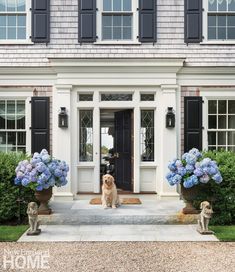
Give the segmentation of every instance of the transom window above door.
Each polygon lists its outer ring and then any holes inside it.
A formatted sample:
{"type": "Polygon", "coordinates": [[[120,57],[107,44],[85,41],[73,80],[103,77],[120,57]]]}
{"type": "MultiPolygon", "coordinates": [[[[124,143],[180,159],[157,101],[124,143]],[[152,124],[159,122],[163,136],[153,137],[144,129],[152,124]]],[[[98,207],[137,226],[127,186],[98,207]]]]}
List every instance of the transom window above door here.
{"type": "Polygon", "coordinates": [[[207,20],[208,24],[207,29],[207,36],[208,40],[234,40],[235,38],[235,0],[207,0],[207,20]]]}
{"type": "Polygon", "coordinates": [[[138,32],[137,11],[138,5],[138,1],[130,0],[97,0],[98,10],[97,16],[98,24],[98,29],[97,29],[99,41],[103,41],[105,42],[109,41],[113,42],[128,41],[132,41],[132,42],[137,40],[138,32]]]}

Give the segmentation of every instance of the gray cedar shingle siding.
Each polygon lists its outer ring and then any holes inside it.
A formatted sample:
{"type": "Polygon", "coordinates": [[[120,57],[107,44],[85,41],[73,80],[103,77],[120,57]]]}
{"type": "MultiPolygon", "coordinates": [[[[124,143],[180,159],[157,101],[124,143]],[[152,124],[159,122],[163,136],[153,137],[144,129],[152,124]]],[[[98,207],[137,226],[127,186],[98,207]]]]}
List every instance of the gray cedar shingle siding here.
{"type": "Polygon", "coordinates": [[[235,66],[235,46],[231,45],[210,45],[190,44],[187,46],[184,42],[184,0],[157,0],[157,42],[155,45],[151,44],[116,46],[104,46],[89,44],[85,44],[79,45],[78,40],[78,0],[51,0],[51,36],[49,45],[42,44],[26,45],[0,45],[0,66],[19,66],[21,65],[42,66],[48,65],[48,58],[83,58],[87,57],[92,58],[103,58],[107,57],[112,58],[118,57],[129,58],[167,58],[172,57],[187,58],[186,65],[191,66],[235,66]]]}

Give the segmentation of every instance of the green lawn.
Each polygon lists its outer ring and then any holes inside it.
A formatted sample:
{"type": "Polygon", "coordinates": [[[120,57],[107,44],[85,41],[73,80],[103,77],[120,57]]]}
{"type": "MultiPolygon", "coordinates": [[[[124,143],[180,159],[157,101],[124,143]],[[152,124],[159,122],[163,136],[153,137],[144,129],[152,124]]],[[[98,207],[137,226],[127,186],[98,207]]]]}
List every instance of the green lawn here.
{"type": "Polygon", "coordinates": [[[216,237],[221,241],[234,241],[235,243],[235,225],[231,225],[233,226],[210,226],[210,229],[215,232],[216,237]]]}
{"type": "Polygon", "coordinates": [[[20,237],[28,228],[29,227],[25,225],[13,226],[1,226],[0,224],[0,242],[12,242],[17,241],[20,237]]]}

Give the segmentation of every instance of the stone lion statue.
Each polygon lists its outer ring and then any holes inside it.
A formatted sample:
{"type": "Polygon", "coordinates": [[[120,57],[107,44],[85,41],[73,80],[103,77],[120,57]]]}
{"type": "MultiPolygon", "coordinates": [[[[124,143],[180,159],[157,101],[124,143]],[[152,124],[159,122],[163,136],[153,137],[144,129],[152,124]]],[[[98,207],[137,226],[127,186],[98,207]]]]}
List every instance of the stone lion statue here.
{"type": "Polygon", "coordinates": [[[213,234],[213,232],[208,229],[209,222],[212,216],[213,212],[212,208],[209,202],[207,201],[202,201],[200,205],[201,212],[199,216],[198,223],[198,227],[197,229],[199,233],[204,234],[213,234]]]}
{"type": "Polygon", "coordinates": [[[41,232],[40,228],[39,230],[38,213],[38,207],[37,203],[33,202],[30,202],[28,205],[27,211],[29,222],[30,229],[29,230],[27,233],[27,235],[39,235],[41,232]]]}

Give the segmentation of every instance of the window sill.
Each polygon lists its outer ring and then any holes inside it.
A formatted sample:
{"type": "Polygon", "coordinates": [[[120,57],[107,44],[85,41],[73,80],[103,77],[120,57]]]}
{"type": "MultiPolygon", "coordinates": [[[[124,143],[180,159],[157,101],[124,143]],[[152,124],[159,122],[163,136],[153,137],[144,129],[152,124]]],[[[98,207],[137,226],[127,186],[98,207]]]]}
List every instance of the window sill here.
{"type": "Polygon", "coordinates": [[[158,167],[157,166],[156,162],[152,161],[147,162],[145,161],[146,162],[141,161],[140,164],[140,168],[150,168],[154,169],[158,167]]]}
{"type": "Polygon", "coordinates": [[[235,40],[231,41],[218,41],[214,40],[216,41],[204,41],[199,44],[203,45],[235,45],[235,40]]]}
{"type": "Polygon", "coordinates": [[[1,40],[0,43],[0,45],[33,45],[34,43],[30,40],[8,40],[10,41],[5,40],[1,40]]]}
{"type": "Polygon", "coordinates": [[[99,42],[94,42],[94,45],[141,45],[141,42],[129,41],[97,41],[99,42]]]}

